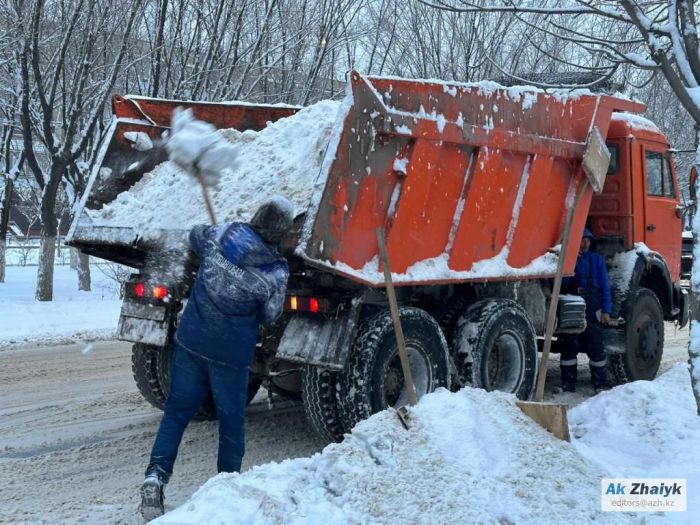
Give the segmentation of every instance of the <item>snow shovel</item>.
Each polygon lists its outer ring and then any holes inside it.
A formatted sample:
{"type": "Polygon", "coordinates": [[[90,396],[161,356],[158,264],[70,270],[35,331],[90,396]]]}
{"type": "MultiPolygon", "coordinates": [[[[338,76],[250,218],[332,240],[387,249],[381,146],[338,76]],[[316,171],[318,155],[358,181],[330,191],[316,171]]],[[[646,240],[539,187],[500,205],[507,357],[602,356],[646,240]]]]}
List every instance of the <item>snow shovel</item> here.
{"type": "Polygon", "coordinates": [[[217,221],[212,203],[210,197],[207,184],[202,176],[201,172],[195,167],[195,171],[194,175],[201,187],[203,199],[212,225],[216,225],[217,221]]]}
{"type": "Polygon", "coordinates": [[[567,404],[551,403],[543,402],[545,382],[552,339],[563,274],[564,265],[570,243],[571,230],[575,212],[588,185],[590,183],[596,193],[601,193],[610,159],[610,154],[599,131],[595,127],[589,135],[586,148],[583,157],[582,167],[586,176],[581,184],[573,204],[568,210],[565,225],[562,235],[557,267],[547,318],[543,351],[538,370],[537,383],[534,401],[517,401],[519,408],[541,426],[549,431],[556,437],[563,440],[570,441],[566,408],[567,404]]]}
{"type": "MultiPolygon", "coordinates": [[[[413,406],[417,403],[417,398],[413,381],[406,349],[404,336],[401,325],[395,291],[393,284],[384,235],[382,228],[377,228],[376,233],[380,255],[383,265],[386,289],[397,342],[399,355],[408,395],[409,404],[413,406]]],[[[408,417],[408,411],[404,405],[397,410],[397,415],[405,429],[409,430],[408,417]]]]}

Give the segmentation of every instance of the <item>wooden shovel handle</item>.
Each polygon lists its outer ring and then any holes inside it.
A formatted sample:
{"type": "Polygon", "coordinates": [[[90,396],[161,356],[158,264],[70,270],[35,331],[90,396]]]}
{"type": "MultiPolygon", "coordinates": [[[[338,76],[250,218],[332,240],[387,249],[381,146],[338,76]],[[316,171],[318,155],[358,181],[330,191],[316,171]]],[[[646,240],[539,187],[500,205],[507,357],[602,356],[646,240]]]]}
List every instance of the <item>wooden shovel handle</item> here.
{"type": "Polygon", "coordinates": [[[196,177],[201,187],[202,191],[203,198],[212,224],[216,226],[217,221],[212,203],[209,194],[206,184],[203,179],[199,170],[195,170],[196,172],[196,177]]]}
{"type": "Polygon", "coordinates": [[[562,236],[557,268],[548,311],[543,350],[538,372],[535,397],[535,401],[540,402],[543,400],[546,375],[557,309],[559,299],[564,266],[570,242],[570,234],[574,215],[588,184],[587,180],[583,179],[577,193],[574,204],[569,208],[562,236]]]}
{"type": "Polygon", "coordinates": [[[376,232],[380,255],[383,265],[387,295],[389,301],[390,309],[396,335],[399,355],[408,395],[409,404],[414,406],[417,402],[417,398],[411,372],[405,344],[405,340],[401,325],[395,291],[393,284],[383,230],[377,227],[376,232]]]}

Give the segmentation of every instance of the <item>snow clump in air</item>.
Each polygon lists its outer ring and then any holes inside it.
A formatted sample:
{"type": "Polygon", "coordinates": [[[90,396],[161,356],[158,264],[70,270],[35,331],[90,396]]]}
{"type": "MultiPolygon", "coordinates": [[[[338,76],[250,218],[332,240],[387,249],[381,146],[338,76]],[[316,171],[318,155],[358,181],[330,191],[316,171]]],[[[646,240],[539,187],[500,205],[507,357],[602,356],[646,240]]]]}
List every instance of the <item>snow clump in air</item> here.
{"type": "Polygon", "coordinates": [[[166,147],[171,161],[191,175],[201,177],[201,182],[209,186],[216,185],[224,169],[235,170],[238,153],[238,148],[223,138],[214,126],[209,123],[195,119],[191,109],[176,108],[172,117],[172,133],[166,143],[166,147]]]}

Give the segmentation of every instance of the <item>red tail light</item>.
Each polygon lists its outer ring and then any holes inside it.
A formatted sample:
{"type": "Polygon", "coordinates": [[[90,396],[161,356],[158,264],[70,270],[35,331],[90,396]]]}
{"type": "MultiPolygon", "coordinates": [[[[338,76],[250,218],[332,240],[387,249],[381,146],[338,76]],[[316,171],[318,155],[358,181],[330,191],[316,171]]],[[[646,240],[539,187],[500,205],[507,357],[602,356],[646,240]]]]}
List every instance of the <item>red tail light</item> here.
{"type": "Polygon", "coordinates": [[[293,296],[287,296],[285,304],[285,308],[290,311],[299,312],[322,313],[328,311],[328,301],[325,299],[321,299],[313,297],[306,297],[291,295],[293,296]]]}
{"type": "Polygon", "coordinates": [[[150,299],[161,300],[166,299],[170,293],[169,287],[162,285],[151,285],[147,283],[139,282],[131,282],[126,284],[126,295],[129,297],[133,297],[141,299],[150,299]]]}

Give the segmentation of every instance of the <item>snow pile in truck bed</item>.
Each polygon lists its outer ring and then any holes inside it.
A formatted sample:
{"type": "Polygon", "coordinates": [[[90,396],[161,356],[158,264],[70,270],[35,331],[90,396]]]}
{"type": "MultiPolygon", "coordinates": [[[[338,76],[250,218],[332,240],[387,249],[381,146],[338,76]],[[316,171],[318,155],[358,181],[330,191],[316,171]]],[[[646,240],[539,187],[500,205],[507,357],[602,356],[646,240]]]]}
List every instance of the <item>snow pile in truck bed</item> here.
{"type": "Polygon", "coordinates": [[[649,131],[657,133],[661,133],[661,132],[657,125],[650,120],[640,115],[626,112],[616,112],[612,114],[611,121],[622,121],[627,123],[631,128],[645,131],[649,131]]]}
{"type": "MultiPolygon", "coordinates": [[[[418,282],[444,279],[448,280],[523,277],[552,274],[556,272],[558,257],[553,253],[547,253],[534,259],[527,265],[521,268],[513,268],[507,263],[508,250],[504,249],[491,259],[485,259],[475,262],[469,270],[462,271],[454,270],[449,267],[449,255],[445,254],[420,261],[412,265],[403,273],[392,272],[392,281],[397,282],[418,282]]],[[[335,263],[334,267],[340,272],[360,278],[378,284],[384,282],[384,273],[379,267],[379,256],[374,256],[362,269],[357,270],[342,262],[335,263]]]]}
{"type": "Polygon", "coordinates": [[[341,524],[485,523],[490,524],[637,523],[646,518],[646,523],[700,523],[700,506],[697,489],[690,489],[687,512],[662,514],[601,512],[600,479],[611,476],[687,477],[689,488],[700,483],[700,453],[695,445],[700,429],[700,418],[696,417],[687,368],[681,363],[658,380],[625,385],[586,401],[569,413],[574,443],[559,442],[516,408],[514,396],[467,388],[453,394],[443,389],[424,397],[411,412],[411,430],[405,431],[392,410],[384,411],[357,425],[342,444],[333,444],[312,457],[257,466],[242,474],[223,474],[210,479],[187,503],[154,522],[160,525],[207,523],[250,524],[341,524]]]}
{"type": "MultiPolygon", "coordinates": [[[[305,211],[309,203],[314,182],[319,172],[339,106],[339,102],[323,101],[301,110],[296,114],[273,123],[259,132],[250,130],[242,132],[233,129],[221,130],[222,134],[233,143],[239,145],[239,163],[235,170],[224,170],[219,186],[210,190],[218,221],[248,220],[261,202],[274,193],[285,195],[295,204],[297,214],[305,211]]],[[[197,224],[209,223],[200,187],[196,181],[170,161],[165,161],[147,174],[128,191],[122,193],[113,201],[96,211],[87,210],[94,226],[138,228],[141,237],[148,237],[150,232],[161,230],[186,230],[197,224]]]]}

